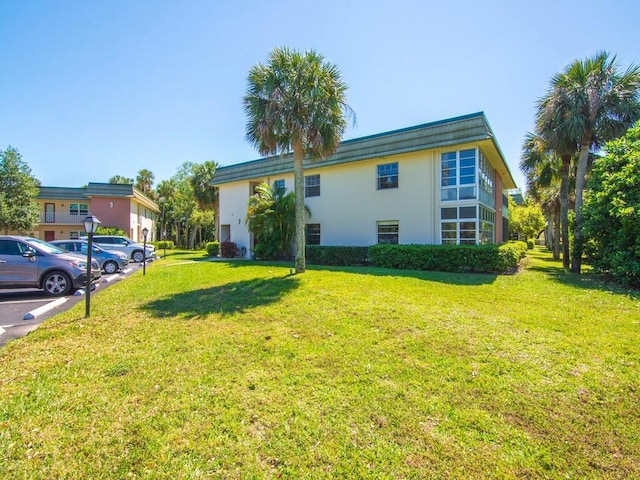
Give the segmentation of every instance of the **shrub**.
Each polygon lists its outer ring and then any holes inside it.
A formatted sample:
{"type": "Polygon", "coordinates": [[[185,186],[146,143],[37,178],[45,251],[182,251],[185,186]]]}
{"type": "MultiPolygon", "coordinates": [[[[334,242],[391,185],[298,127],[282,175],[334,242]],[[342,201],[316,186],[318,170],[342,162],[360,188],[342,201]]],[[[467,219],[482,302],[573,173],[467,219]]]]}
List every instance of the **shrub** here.
{"type": "Polygon", "coordinates": [[[527,243],[527,248],[530,250],[534,248],[534,240],[532,239],[527,239],[526,245],[527,243]]]}
{"type": "Polygon", "coordinates": [[[223,258],[235,258],[238,254],[238,246],[233,242],[228,241],[220,243],[220,252],[223,258]]]}
{"type": "Polygon", "coordinates": [[[157,249],[165,249],[163,248],[170,249],[174,249],[175,245],[173,241],[165,240],[163,241],[149,242],[152,243],[156,248],[157,249]]]}
{"type": "Polygon", "coordinates": [[[96,235],[108,235],[123,236],[127,236],[127,234],[121,229],[117,227],[101,226],[99,226],[96,231],[96,235]]]}
{"type": "Polygon", "coordinates": [[[355,246],[327,246],[309,245],[305,247],[306,255],[306,261],[311,264],[343,266],[352,266],[363,265],[367,263],[368,251],[369,247],[355,246]]]}
{"type": "Polygon", "coordinates": [[[206,250],[209,256],[213,257],[218,255],[220,251],[220,244],[217,240],[213,242],[208,242],[206,245],[206,250]]]}
{"type": "Polygon", "coordinates": [[[369,247],[369,260],[373,265],[386,268],[457,272],[494,272],[503,273],[517,269],[520,260],[526,250],[526,242],[510,242],[502,245],[376,245],[369,247]]]}

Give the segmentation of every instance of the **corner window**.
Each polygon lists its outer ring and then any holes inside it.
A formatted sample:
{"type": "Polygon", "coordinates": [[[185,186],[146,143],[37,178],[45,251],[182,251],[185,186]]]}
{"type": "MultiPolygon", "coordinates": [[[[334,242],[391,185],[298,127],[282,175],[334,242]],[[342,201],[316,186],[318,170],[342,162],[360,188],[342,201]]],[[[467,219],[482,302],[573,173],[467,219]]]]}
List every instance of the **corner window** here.
{"type": "Polygon", "coordinates": [[[477,229],[478,224],[477,219],[477,206],[462,206],[460,207],[453,207],[441,208],[440,214],[441,222],[441,240],[442,244],[476,244],[478,236],[477,229]]]}
{"type": "Polygon", "coordinates": [[[449,201],[477,199],[476,149],[469,149],[460,151],[441,153],[441,201],[449,201]]]}
{"type": "Polygon", "coordinates": [[[305,197],[309,197],[320,196],[320,174],[316,175],[305,176],[305,197]]]}
{"type": "Polygon", "coordinates": [[[378,221],[377,224],[377,244],[398,244],[399,236],[399,225],[398,221],[378,221]]]}
{"type": "Polygon", "coordinates": [[[398,188],[399,183],[398,182],[398,161],[393,163],[385,164],[377,166],[377,189],[380,190],[381,189],[398,188]]]}
{"type": "Polygon", "coordinates": [[[307,245],[321,245],[321,228],[320,224],[306,224],[305,241],[307,245]]]}

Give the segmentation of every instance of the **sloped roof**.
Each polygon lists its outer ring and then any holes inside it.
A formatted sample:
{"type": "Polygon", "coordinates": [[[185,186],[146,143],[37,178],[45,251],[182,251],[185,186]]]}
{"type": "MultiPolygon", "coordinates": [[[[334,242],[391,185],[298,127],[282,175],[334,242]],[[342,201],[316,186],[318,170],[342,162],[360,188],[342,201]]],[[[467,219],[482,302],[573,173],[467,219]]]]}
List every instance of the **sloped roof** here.
{"type": "Polygon", "coordinates": [[[86,194],[85,196],[86,188],[56,187],[52,187],[40,186],[37,197],[38,199],[73,200],[86,200],[86,194]]]}
{"type": "MultiPolygon", "coordinates": [[[[499,146],[483,112],[479,112],[467,115],[344,141],[340,145],[334,155],[312,162],[309,158],[305,159],[305,169],[309,169],[359,161],[374,158],[475,142],[489,143],[494,154],[489,156],[492,164],[500,173],[503,178],[505,188],[515,188],[515,183],[499,146]]],[[[217,168],[211,184],[217,185],[258,177],[293,172],[293,154],[284,154],[217,168]]]]}

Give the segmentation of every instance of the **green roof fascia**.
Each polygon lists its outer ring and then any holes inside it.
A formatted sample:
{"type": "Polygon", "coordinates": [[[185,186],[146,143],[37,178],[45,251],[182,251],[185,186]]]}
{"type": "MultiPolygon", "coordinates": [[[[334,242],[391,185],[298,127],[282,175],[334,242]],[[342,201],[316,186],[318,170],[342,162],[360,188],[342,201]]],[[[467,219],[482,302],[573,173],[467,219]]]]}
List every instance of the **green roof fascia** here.
{"type": "Polygon", "coordinates": [[[82,187],[77,188],[75,187],[54,187],[40,186],[38,196],[37,194],[37,199],[48,200],[86,200],[86,189],[82,187]]]}
{"type": "MultiPolygon", "coordinates": [[[[305,159],[305,168],[316,168],[359,161],[374,158],[418,151],[492,139],[502,163],[506,163],[483,112],[471,114],[353,139],[342,141],[335,154],[314,162],[310,158],[305,159]]],[[[218,168],[211,183],[217,185],[259,177],[293,172],[292,153],[274,156],[218,168]]]]}

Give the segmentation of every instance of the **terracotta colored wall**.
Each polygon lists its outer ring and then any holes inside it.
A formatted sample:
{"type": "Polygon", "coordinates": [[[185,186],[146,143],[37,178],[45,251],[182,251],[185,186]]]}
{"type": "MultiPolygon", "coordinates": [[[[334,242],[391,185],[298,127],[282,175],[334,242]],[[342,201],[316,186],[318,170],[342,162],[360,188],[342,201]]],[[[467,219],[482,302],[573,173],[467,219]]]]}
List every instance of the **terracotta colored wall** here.
{"type": "Polygon", "coordinates": [[[117,227],[121,229],[129,236],[130,226],[129,222],[130,216],[130,198],[95,197],[91,199],[90,209],[92,214],[96,216],[101,222],[101,226],[110,227],[117,227]]]}

